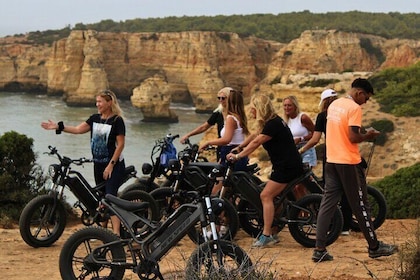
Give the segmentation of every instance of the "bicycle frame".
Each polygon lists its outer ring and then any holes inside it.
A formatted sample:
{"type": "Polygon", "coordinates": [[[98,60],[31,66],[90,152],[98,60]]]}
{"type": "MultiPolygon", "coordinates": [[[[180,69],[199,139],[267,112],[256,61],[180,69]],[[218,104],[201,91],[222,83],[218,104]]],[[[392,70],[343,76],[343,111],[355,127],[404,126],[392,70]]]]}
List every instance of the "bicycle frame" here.
{"type": "MultiPolygon", "coordinates": [[[[260,199],[260,195],[266,183],[264,182],[258,185],[254,181],[252,177],[246,171],[237,171],[233,172],[229,171],[226,174],[225,182],[222,187],[228,186],[232,188],[234,193],[238,194],[240,199],[244,199],[250,203],[257,211],[261,218],[263,215],[263,207],[260,199]]],[[[307,170],[304,174],[288,183],[283,191],[279,195],[275,197],[274,202],[275,208],[284,203],[289,207],[283,207],[282,212],[283,213],[290,207],[295,207],[294,201],[296,200],[293,194],[293,187],[309,178],[313,174],[311,170],[307,170]]],[[[287,223],[302,222],[302,220],[297,221],[283,218],[283,215],[280,215],[282,221],[287,223]]],[[[303,211],[307,211],[308,209],[298,208],[303,211]]],[[[275,220],[279,218],[279,215],[275,216],[275,220]]],[[[230,171],[231,166],[227,167],[230,171]]]]}
{"type": "Polygon", "coordinates": [[[208,224],[211,227],[213,239],[211,240],[218,241],[218,236],[216,231],[215,218],[211,200],[209,196],[201,197],[199,193],[194,191],[182,193],[194,201],[191,203],[183,204],[172,213],[161,225],[157,226],[148,220],[140,216],[135,215],[133,211],[141,209],[145,207],[145,203],[136,203],[125,201],[110,195],[106,195],[102,202],[109,210],[116,214],[132,237],[108,243],[94,249],[90,255],[91,261],[101,264],[109,264],[105,261],[102,261],[95,258],[104,248],[117,244],[124,246],[128,246],[131,254],[132,262],[119,263],[118,265],[134,269],[139,267],[143,263],[156,265],[161,259],[164,256],[187,234],[188,230],[195,226],[198,221],[200,221],[204,237],[206,242],[209,240],[206,234],[208,224]],[[147,229],[143,232],[136,232],[133,228],[139,223],[147,224],[147,229]],[[133,243],[141,244],[141,250],[134,250],[133,243]],[[140,260],[137,262],[136,254],[140,260]],[[143,240],[141,237],[147,234],[143,240]]]}
{"type": "MultiPolygon", "coordinates": [[[[50,154],[56,154],[61,164],[54,164],[50,165],[50,169],[54,169],[55,174],[52,175],[53,185],[49,193],[54,196],[55,200],[63,200],[65,186],[68,187],[78,200],[73,206],[79,208],[82,212],[82,222],[86,225],[91,225],[97,219],[98,213],[98,208],[100,201],[104,195],[105,181],[93,187],[90,185],[81,173],[72,169],[71,164],[81,165],[85,163],[89,163],[93,161],[91,160],[83,158],[73,160],[67,157],[63,157],[59,155],[56,149],[52,147],[49,147],[51,151],[50,154]]],[[[136,177],[136,171],[134,166],[128,166],[125,170],[124,182],[131,178],[136,177]]]]}

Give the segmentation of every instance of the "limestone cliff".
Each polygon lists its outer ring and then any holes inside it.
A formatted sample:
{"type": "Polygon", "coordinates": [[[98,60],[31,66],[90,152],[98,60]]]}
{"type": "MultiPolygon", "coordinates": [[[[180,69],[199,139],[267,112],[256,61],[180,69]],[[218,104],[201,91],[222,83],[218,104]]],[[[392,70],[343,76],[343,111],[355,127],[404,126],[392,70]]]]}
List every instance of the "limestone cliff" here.
{"type": "MultiPolygon", "coordinates": [[[[389,40],[377,36],[328,30],[304,31],[300,37],[287,44],[264,40],[253,37],[242,38],[238,34],[223,32],[133,33],[113,33],[89,31],[72,31],[68,38],[57,41],[51,46],[34,45],[23,39],[0,38],[0,90],[44,92],[63,95],[68,105],[93,106],[95,93],[100,89],[109,88],[116,92],[120,98],[127,99],[131,97],[134,106],[140,107],[150,118],[177,118],[163,109],[153,110],[146,109],[141,100],[143,94],[149,96],[147,90],[156,89],[162,100],[172,100],[176,102],[192,102],[199,112],[210,111],[218,104],[214,94],[222,87],[229,86],[243,90],[246,97],[258,91],[279,96],[294,94],[305,96],[305,101],[311,102],[316,99],[312,94],[320,92],[318,88],[300,87],[305,81],[327,77],[343,72],[362,72],[369,76],[371,72],[394,66],[407,66],[419,60],[420,54],[420,42],[413,40],[389,40]],[[156,74],[165,82],[165,88],[147,86],[156,74]]],[[[347,81],[341,81],[333,85],[337,88],[347,81]]]]}

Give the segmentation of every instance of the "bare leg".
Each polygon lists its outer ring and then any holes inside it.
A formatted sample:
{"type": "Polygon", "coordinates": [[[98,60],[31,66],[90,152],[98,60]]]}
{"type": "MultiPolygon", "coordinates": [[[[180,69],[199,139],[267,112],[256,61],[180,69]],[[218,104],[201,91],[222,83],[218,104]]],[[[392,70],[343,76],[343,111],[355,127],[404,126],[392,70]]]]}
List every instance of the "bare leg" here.
{"type": "Polygon", "coordinates": [[[307,194],[308,194],[308,192],[306,188],[303,184],[299,184],[297,185],[296,185],[293,191],[294,195],[296,199],[297,200],[301,199],[301,198],[307,194]]]}
{"type": "Polygon", "coordinates": [[[263,207],[263,217],[264,223],[263,234],[267,236],[272,235],[272,225],[274,217],[274,203],[273,201],[275,196],[276,196],[282,192],[286,185],[269,180],[260,195],[263,207]]]}
{"type": "Polygon", "coordinates": [[[112,225],[113,231],[115,234],[119,236],[120,234],[120,222],[119,218],[115,215],[114,215],[110,217],[112,225]]]}
{"type": "Polygon", "coordinates": [[[213,187],[211,195],[213,196],[217,196],[220,191],[222,187],[223,182],[221,181],[217,183],[213,186],[213,187]]]}

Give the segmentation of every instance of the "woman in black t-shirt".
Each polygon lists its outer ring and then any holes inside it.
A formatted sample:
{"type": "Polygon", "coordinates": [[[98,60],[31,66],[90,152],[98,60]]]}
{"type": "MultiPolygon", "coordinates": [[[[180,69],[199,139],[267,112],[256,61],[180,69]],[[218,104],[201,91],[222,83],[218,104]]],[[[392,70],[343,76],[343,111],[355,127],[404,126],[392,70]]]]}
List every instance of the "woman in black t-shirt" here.
{"type": "MultiPolygon", "coordinates": [[[[63,122],[56,123],[50,120],[47,122],[42,122],[41,125],[44,129],[51,130],[56,130],[57,135],[63,131],[67,133],[80,134],[91,132],[90,142],[94,165],[94,175],[96,185],[106,180],[105,193],[116,195],[119,188],[122,184],[125,170],[125,164],[122,152],[124,148],[126,131],[122,113],[116,96],[111,90],[106,90],[100,92],[96,97],[96,106],[99,112],[90,116],[86,121],[81,123],[77,126],[64,126],[63,122]]],[[[111,218],[113,230],[118,236],[120,229],[120,221],[114,214],[111,218]]]]}
{"type": "Polygon", "coordinates": [[[274,216],[274,204],[273,199],[286,187],[287,183],[300,176],[303,172],[302,160],[295,146],[294,140],[289,128],[282,118],[278,116],[275,112],[270,99],[264,95],[259,94],[252,97],[251,104],[251,115],[257,120],[259,127],[259,132],[250,135],[236,150],[240,152],[236,154],[231,153],[227,155],[227,159],[235,161],[250,154],[261,145],[267,150],[272,166],[272,171],[269,179],[260,196],[263,207],[263,212],[264,226],[262,235],[254,242],[253,247],[262,247],[274,244],[278,242],[277,236],[273,236],[271,227],[274,216]]]}

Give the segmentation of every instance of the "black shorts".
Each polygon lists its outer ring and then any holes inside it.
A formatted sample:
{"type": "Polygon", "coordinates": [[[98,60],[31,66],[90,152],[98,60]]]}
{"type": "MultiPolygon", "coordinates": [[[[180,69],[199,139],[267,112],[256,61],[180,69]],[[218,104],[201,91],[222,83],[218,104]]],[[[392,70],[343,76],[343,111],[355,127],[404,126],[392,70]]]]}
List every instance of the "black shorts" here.
{"type": "Polygon", "coordinates": [[[269,179],[278,183],[288,183],[297,178],[303,174],[303,169],[302,167],[292,168],[280,168],[278,167],[274,168],[274,166],[271,173],[269,179]]]}

